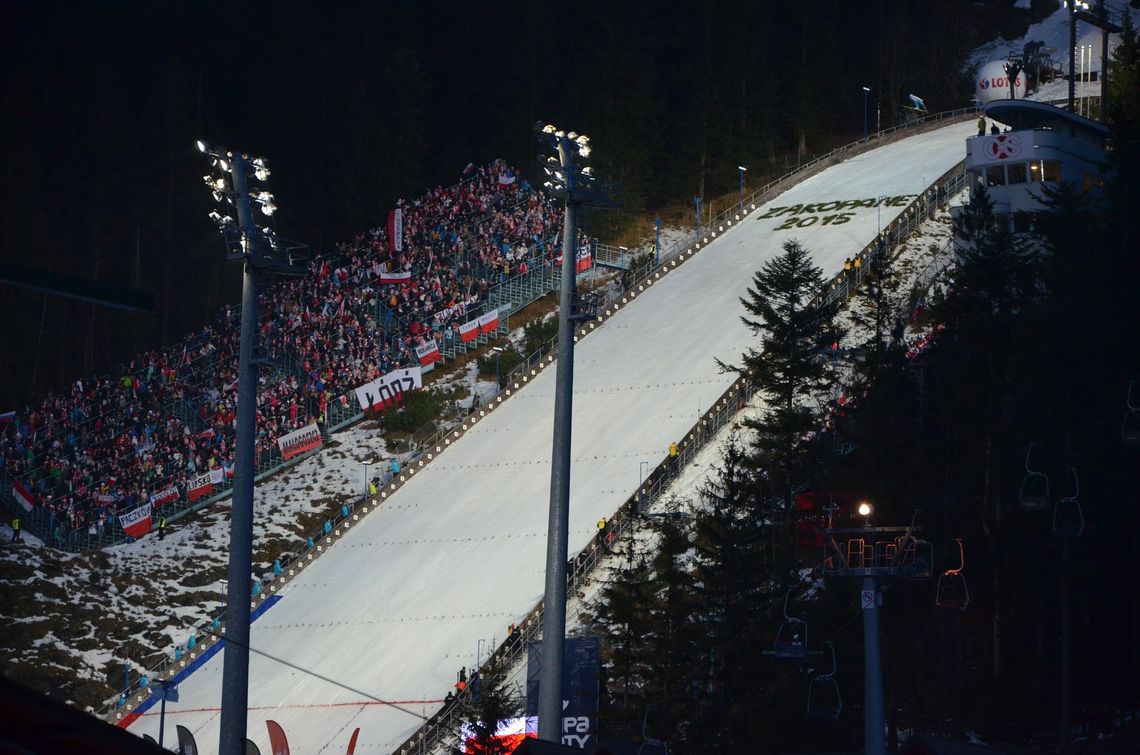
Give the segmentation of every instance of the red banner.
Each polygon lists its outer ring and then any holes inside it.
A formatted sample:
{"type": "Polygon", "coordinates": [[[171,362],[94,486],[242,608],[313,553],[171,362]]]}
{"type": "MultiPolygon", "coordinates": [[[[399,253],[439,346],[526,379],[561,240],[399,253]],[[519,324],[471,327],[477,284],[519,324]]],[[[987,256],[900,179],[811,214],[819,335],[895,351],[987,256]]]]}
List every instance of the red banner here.
{"type": "Polygon", "coordinates": [[[179,494],[176,487],[172,486],[162,490],[151,494],[150,499],[153,506],[158,507],[172,502],[177,499],[179,494]]]}
{"type": "Polygon", "coordinates": [[[187,496],[190,501],[194,502],[209,495],[212,491],[213,484],[211,478],[211,473],[207,471],[193,478],[187,484],[187,496]]]}
{"type": "Polygon", "coordinates": [[[397,207],[390,212],[388,220],[388,233],[390,248],[393,251],[403,251],[403,208],[397,207]]]}
{"type": "Polygon", "coordinates": [[[586,246],[579,249],[577,253],[576,262],[576,273],[581,273],[593,267],[593,259],[590,246],[586,246]]]}
{"type": "Polygon", "coordinates": [[[152,516],[152,506],[150,502],[117,517],[126,535],[136,538],[140,537],[146,534],[151,530],[152,516]]]}
{"type": "Polygon", "coordinates": [[[475,340],[480,334],[478,318],[465,323],[459,326],[459,334],[462,342],[467,343],[475,340]]]}
{"type": "Polygon", "coordinates": [[[18,480],[14,480],[12,486],[12,495],[16,500],[26,511],[31,512],[36,504],[33,494],[26,488],[22,482],[18,480]]]}
{"type": "Polygon", "coordinates": [[[479,330],[480,334],[486,334],[492,332],[497,329],[499,322],[498,310],[495,309],[479,317],[477,321],[479,326],[479,330]]]}
{"type": "Polygon", "coordinates": [[[323,440],[317,424],[313,423],[293,432],[278,438],[277,443],[283,457],[287,460],[322,446],[323,440]]]}
{"type": "Polygon", "coordinates": [[[418,360],[421,365],[427,366],[441,360],[442,357],[435,339],[425,342],[422,346],[418,346],[414,349],[418,360]]]}

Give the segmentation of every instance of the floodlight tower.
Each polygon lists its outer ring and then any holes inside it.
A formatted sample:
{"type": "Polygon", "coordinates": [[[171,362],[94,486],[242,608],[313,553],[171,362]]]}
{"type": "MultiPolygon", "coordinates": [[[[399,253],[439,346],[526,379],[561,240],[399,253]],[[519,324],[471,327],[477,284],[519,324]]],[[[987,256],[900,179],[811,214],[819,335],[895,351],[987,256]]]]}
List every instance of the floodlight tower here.
{"type": "Polygon", "coordinates": [[[566,601],[566,581],[571,455],[571,431],[573,376],[573,357],[575,322],[579,317],[576,278],[576,226],[578,209],[587,206],[611,208],[618,206],[597,191],[591,167],[577,166],[574,157],[587,158],[590,153],[589,137],[539,122],[533,126],[537,140],[551,148],[557,156],[539,156],[548,177],[543,187],[565,201],[553,442],[544,605],[543,637],[538,710],[538,739],[561,744],[563,667],[566,601]]]}
{"type": "Polygon", "coordinates": [[[253,494],[255,470],[255,433],[257,365],[268,361],[264,347],[256,342],[258,295],[263,276],[272,272],[302,276],[308,270],[308,249],[303,245],[279,239],[270,227],[257,227],[251,208],[255,202],[267,217],[276,210],[272,195],[258,184],[251,190],[249,181],[265,182],[271,174],[264,158],[230,151],[198,140],[198,149],[208,157],[216,174],[203,176],[216,201],[233,206],[238,219],[215,211],[210,213],[226,242],[227,258],[244,262],[240,331],[235,452],[230,536],[219,755],[244,755],[248,704],[248,672],[250,625],[253,494]]]}

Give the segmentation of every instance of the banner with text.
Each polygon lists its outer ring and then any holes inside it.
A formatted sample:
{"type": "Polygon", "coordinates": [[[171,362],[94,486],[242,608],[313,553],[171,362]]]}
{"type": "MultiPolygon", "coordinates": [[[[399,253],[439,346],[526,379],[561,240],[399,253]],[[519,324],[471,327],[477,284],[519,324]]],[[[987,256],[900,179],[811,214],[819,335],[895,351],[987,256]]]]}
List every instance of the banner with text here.
{"type": "Polygon", "coordinates": [[[390,212],[388,220],[388,232],[390,247],[392,251],[403,251],[403,208],[397,207],[390,212]]]}
{"type": "Polygon", "coordinates": [[[426,367],[441,360],[442,356],[439,349],[436,341],[433,339],[426,342],[422,345],[414,348],[417,358],[422,367],[426,367]]]}
{"type": "Polygon", "coordinates": [[[191,479],[187,484],[187,496],[190,501],[194,502],[209,495],[212,491],[213,487],[211,473],[207,471],[191,479]]]}
{"type": "Polygon", "coordinates": [[[283,457],[286,460],[321,447],[323,440],[319,428],[315,422],[296,431],[287,434],[278,438],[277,443],[283,457]]]}
{"type": "Polygon", "coordinates": [[[136,538],[146,534],[151,530],[152,516],[152,504],[148,502],[144,505],[118,516],[119,523],[127,535],[136,538]]]}
{"type": "MultiPolygon", "coordinates": [[[[566,638],[564,646],[564,668],[562,690],[562,745],[584,749],[596,742],[599,689],[599,639],[595,637],[566,638]]],[[[543,645],[542,641],[532,641],[528,647],[526,702],[527,733],[537,732],[538,706],[543,645]]]]}
{"type": "Polygon", "coordinates": [[[354,389],[362,410],[381,411],[399,401],[404,393],[422,388],[422,367],[414,367],[395,370],[376,380],[354,389]]]}
{"type": "Polygon", "coordinates": [[[178,491],[176,487],[172,486],[163,490],[152,492],[150,496],[150,502],[156,507],[171,503],[178,499],[178,491]]]}

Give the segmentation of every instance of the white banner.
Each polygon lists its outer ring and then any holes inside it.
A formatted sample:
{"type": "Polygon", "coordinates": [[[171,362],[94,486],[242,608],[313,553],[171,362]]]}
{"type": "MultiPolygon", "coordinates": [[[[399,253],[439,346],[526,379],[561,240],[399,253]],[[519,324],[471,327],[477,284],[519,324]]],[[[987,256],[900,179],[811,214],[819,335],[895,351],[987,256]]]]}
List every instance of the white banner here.
{"type": "Polygon", "coordinates": [[[397,402],[404,393],[422,388],[422,369],[418,366],[393,371],[376,380],[354,389],[361,409],[379,411],[397,402]]]}
{"type": "Polygon", "coordinates": [[[278,438],[277,443],[282,455],[286,460],[320,447],[323,441],[317,423],[312,423],[296,431],[287,434],[278,438]]]}

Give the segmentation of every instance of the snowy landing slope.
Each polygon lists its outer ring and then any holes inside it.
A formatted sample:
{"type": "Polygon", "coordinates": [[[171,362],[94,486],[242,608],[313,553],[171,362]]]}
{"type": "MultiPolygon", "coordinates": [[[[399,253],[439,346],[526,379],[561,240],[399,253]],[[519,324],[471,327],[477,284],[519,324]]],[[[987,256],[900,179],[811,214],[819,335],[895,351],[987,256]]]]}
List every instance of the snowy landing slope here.
{"type": "MultiPolygon", "coordinates": [[[[248,736],[267,753],[266,718],[282,724],[294,753],[342,752],[354,727],[361,727],[360,748],[364,752],[391,753],[441,702],[460,666],[471,665],[478,638],[502,640],[508,625],[521,619],[542,597],[555,372],[549,368],[480,422],[283,589],[280,600],[252,625],[248,736]],[[340,683],[341,687],[259,654],[256,650],[340,683]]],[[[660,280],[576,347],[570,549],[574,554],[588,543],[599,517],[611,514],[637,488],[640,461],[656,463],[733,380],[716,368],[715,358],[735,362],[750,343],[739,305],[754,272],[790,238],[801,241],[829,277],[905,208],[905,198],[897,205],[863,201],[916,194],[965,156],[965,138],[975,132],[972,120],[919,135],[858,155],[799,184],[737,224],[660,280]],[[773,208],[797,205],[799,210],[767,217],[773,208]]],[[[222,657],[220,652],[180,685],[180,702],[167,704],[167,733],[178,723],[190,728],[205,752],[217,747],[222,657]]],[[[130,726],[131,732],[158,735],[157,704],[130,726]]]]}

